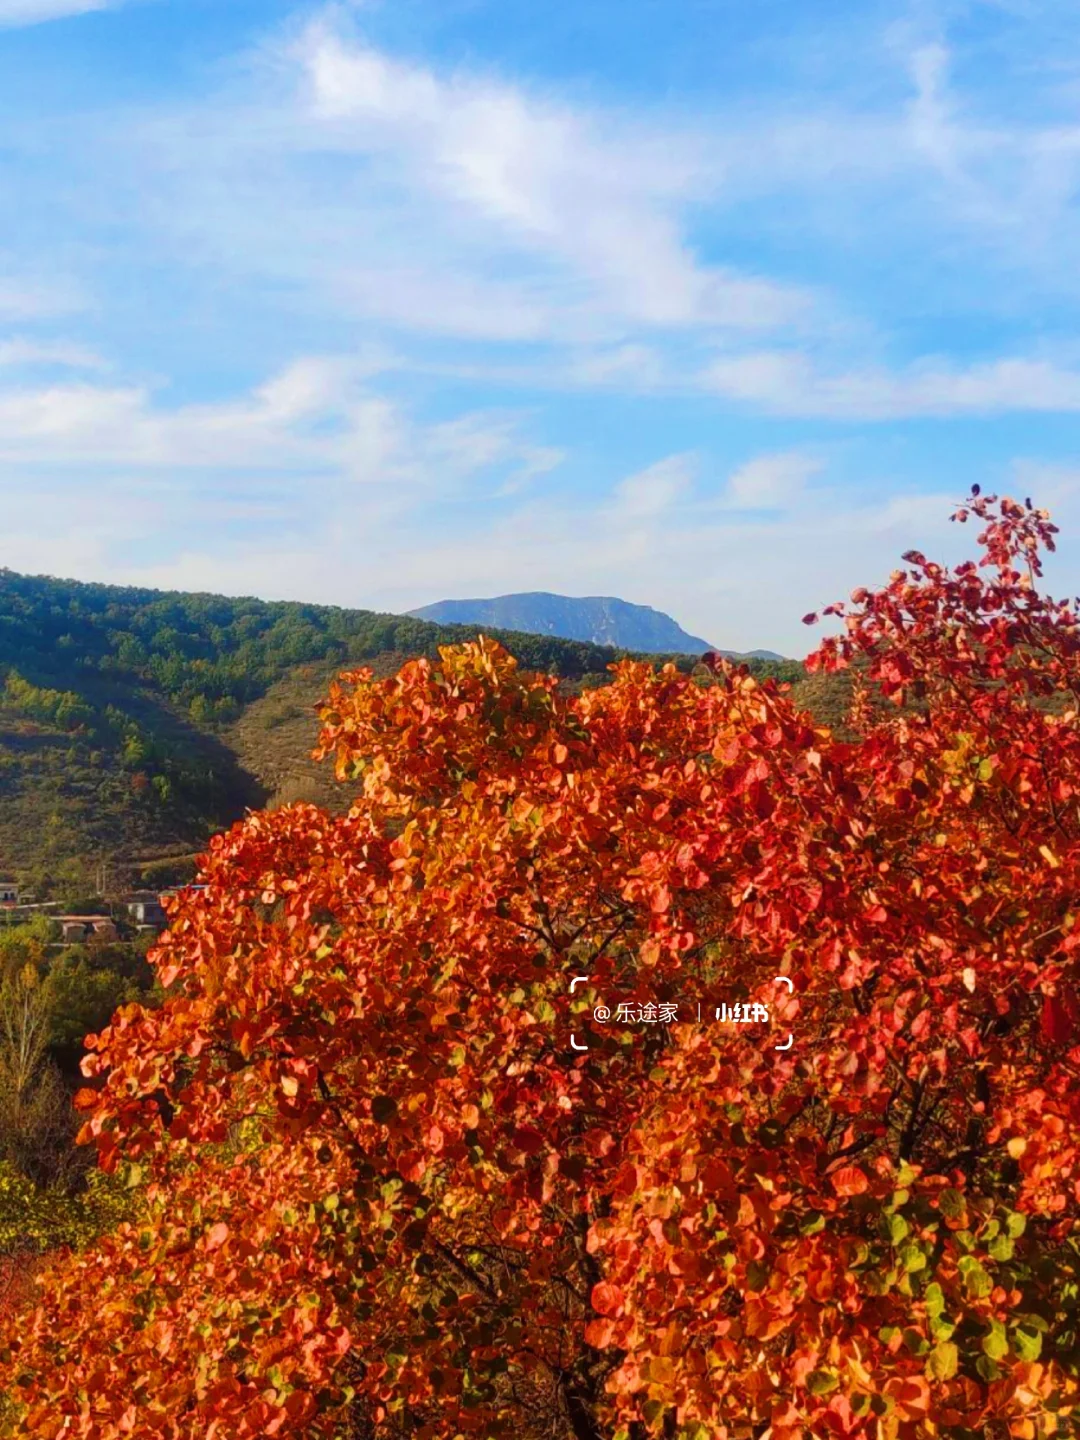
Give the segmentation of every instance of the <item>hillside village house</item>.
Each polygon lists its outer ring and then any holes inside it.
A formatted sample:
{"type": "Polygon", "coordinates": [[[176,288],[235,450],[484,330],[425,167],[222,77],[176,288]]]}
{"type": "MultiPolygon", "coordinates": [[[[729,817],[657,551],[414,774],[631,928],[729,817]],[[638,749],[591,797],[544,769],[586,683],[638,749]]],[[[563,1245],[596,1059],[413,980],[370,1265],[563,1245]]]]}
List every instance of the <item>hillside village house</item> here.
{"type": "Polygon", "coordinates": [[[62,939],[66,943],[80,943],[96,939],[114,942],[118,937],[116,925],[108,916],[95,915],[85,916],[62,915],[55,917],[61,928],[62,939]]]}
{"type": "Polygon", "coordinates": [[[17,903],[18,899],[18,888],[15,881],[6,879],[0,879],[0,905],[12,905],[17,903]]]}
{"type": "Polygon", "coordinates": [[[126,907],[140,932],[159,931],[166,926],[166,917],[162,902],[162,897],[158,892],[135,892],[126,898],[126,907]]]}

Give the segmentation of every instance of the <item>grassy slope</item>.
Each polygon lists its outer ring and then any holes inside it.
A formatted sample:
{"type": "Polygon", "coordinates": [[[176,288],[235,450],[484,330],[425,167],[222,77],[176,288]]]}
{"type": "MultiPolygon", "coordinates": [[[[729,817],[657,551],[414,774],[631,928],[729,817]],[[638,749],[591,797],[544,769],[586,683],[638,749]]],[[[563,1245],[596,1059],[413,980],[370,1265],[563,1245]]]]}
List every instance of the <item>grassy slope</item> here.
{"type": "MultiPolygon", "coordinates": [[[[325,664],[299,666],[276,682],[264,696],[247,708],[228,733],[228,739],[242,767],[256,779],[265,792],[270,807],[303,799],[334,810],[348,808],[349,794],[335,779],[331,762],[316,763],[310,756],[319,732],[315,708],[327,692],[340,667],[325,664]]],[[[367,662],[379,677],[394,674],[407,657],[398,652],[388,652],[367,662]]]]}
{"type": "Polygon", "coordinates": [[[213,830],[229,824],[249,806],[262,805],[267,797],[256,777],[244,770],[223,737],[200,732],[164,707],[154,707],[151,716],[137,698],[123,697],[154,734],[167,736],[205,771],[207,795],[197,803],[181,794],[164,801],[146,785],[144,772],[126,767],[115,746],[84,730],[69,731],[54,724],[29,718],[0,703],[0,872],[13,873],[40,893],[84,892],[101,858],[134,873],[124,879],[137,879],[143,863],[165,855],[189,853],[201,846],[213,830]]]}

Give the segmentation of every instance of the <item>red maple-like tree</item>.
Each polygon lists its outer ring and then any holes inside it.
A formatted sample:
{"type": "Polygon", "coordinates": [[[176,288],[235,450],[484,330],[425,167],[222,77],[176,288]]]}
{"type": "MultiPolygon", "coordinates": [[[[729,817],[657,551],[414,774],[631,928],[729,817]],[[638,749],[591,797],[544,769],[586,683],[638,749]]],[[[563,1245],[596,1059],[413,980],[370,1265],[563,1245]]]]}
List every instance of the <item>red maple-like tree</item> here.
{"type": "Polygon", "coordinates": [[[623,662],[608,686],[571,698],[485,640],[406,665],[393,680],[346,676],[323,708],[321,749],[361,794],[344,818],[301,804],[250,817],[211,845],[198,890],[177,903],[155,961],[169,997],[158,1011],[126,1007],[91,1045],[84,1133],[107,1170],[126,1166],[139,1201],[132,1223],[51,1268],[33,1311],[6,1325],[0,1367],[9,1433],[58,1440],[239,1440],[264,1436],[573,1437],[577,1440],[1076,1435],[1080,1412],[1080,1230],[1077,954],[1080,938],[1080,627],[1075,610],[1038,594],[1039,554],[1055,528],[1032,507],[974,496],[956,518],[984,521],[982,560],[949,571],[913,553],[880,592],[857,591],[811,665],[858,676],[849,739],[822,729],[780,689],[716,659],[710,679],[623,662]],[[675,1024],[620,1021],[616,1004],[677,1006],[675,1024]],[[716,1005],[765,1005],[771,1024],[717,1024],[716,1005]]]}

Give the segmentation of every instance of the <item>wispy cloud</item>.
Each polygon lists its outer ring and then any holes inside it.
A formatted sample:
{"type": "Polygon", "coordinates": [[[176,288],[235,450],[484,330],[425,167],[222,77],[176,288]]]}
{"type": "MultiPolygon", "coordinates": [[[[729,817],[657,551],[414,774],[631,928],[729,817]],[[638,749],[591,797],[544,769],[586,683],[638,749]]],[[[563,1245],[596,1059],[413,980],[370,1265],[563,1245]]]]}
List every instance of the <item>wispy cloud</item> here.
{"type": "Polygon", "coordinates": [[[910,65],[915,92],[909,108],[910,131],[915,147],[929,159],[933,165],[948,174],[955,174],[957,158],[957,131],[947,84],[949,54],[944,44],[935,43],[918,46],[911,55],[910,65]]]}
{"type": "Polygon", "coordinates": [[[1047,361],[1025,358],[1008,358],[962,367],[940,360],[925,360],[900,371],[871,368],[829,373],[818,368],[810,357],[797,352],[759,351],[719,359],[705,370],[701,383],[717,395],[758,406],[772,414],[856,421],[871,421],[1012,413],[1080,412],[1080,370],[1066,369],[1047,361]]]}
{"type": "Polygon", "coordinates": [[[733,509],[760,510],[785,510],[801,496],[808,480],[823,468],[823,461],[798,450],[759,455],[739,466],[729,478],[722,503],[733,509]]]}
{"type": "Polygon", "coordinates": [[[918,347],[920,327],[910,327],[904,363],[885,365],[894,289],[867,257],[883,247],[913,269],[911,284],[934,284],[961,315],[977,304],[997,309],[1015,331],[1026,284],[1074,287],[1067,239],[1080,240],[1073,195],[1080,168],[1080,128],[1045,118],[992,123],[958,93],[945,40],[919,38],[882,53],[894,68],[892,108],[844,96],[801,109],[731,106],[687,117],[662,107],[604,108],[483,69],[396,56],[369,41],[336,10],[265,49],[245,91],[220,95],[197,114],[153,117],[136,132],[138,197],[162,242],[243,284],[259,279],[338,320],[373,323],[412,341],[455,340],[462,375],[493,347],[512,353],[503,382],[589,388],[706,393],[780,414],[869,419],[1073,408],[1070,368],[1021,345],[961,362],[918,347]],[[837,241],[855,258],[851,294],[822,283],[798,258],[837,241]],[[792,252],[782,265],[749,262],[743,213],[769,236],[791,228],[792,252]],[[724,348],[701,384],[703,348],[724,348]],[[927,277],[927,253],[952,257],[927,277]],[[739,243],[726,239],[730,215],[739,243]]]}
{"type": "Polygon", "coordinates": [[[616,488],[609,514],[612,523],[621,524],[654,521],[670,509],[690,490],[697,467],[694,457],[687,455],[675,455],[658,462],[622,480],[616,488]]]}
{"type": "Polygon", "coordinates": [[[68,278],[57,276],[46,278],[12,262],[0,253],[0,321],[22,324],[53,319],[83,309],[86,301],[79,291],[79,287],[68,278]]]}
{"type": "Polygon", "coordinates": [[[1045,55],[1032,70],[1043,73],[1043,114],[996,113],[969,79],[966,90],[953,79],[957,57],[939,20],[931,37],[915,35],[898,49],[909,73],[912,92],[901,137],[940,185],[929,193],[936,201],[940,219],[964,229],[974,252],[1005,257],[1038,270],[1049,266],[1056,270],[1076,236],[1075,186],[1080,174],[1080,121],[1067,87],[1054,84],[1052,59],[1045,55]]]}
{"type": "Polygon", "coordinates": [[[109,8],[123,0],[0,0],[0,28],[10,28],[32,25],[69,16],[80,15],[109,8]]]}
{"type": "Polygon", "coordinates": [[[338,357],[304,357],[247,394],[212,403],[165,406],[145,387],[106,386],[83,381],[0,389],[0,461],[37,467],[79,464],[85,471],[122,467],[143,472],[321,475],[355,484],[390,487],[437,485],[445,499],[461,478],[495,473],[502,484],[549,471],[561,459],[558,450],[523,439],[514,417],[501,413],[466,413],[448,421],[423,424],[413,419],[407,408],[370,389],[368,368],[338,357]]]}
{"type": "Polygon", "coordinates": [[[805,312],[807,299],[793,287],[701,262],[687,241],[680,213],[685,204],[706,198],[718,183],[693,136],[670,134],[615,115],[590,114],[507,83],[464,73],[441,74],[422,65],[397,61],[358,40],[350,41],[324,21],[309,28],[297,51],[308,80],[311,117],[335,129],[338,144],[356,153],[389,157],[412,192],[427,192],[486,227],[488,241],[523,249],[590,283],[618,315],[645,325],[765,327],[786,324],[805,312]]]}
{"type": "Polygon", "coordinates": [[[23,368],[43,366],[92,371],[107,369],[107,362],[93,350],[85,346],[67,341],[38,340],[20,336],[0,341],[0,367],[23,368]]]}

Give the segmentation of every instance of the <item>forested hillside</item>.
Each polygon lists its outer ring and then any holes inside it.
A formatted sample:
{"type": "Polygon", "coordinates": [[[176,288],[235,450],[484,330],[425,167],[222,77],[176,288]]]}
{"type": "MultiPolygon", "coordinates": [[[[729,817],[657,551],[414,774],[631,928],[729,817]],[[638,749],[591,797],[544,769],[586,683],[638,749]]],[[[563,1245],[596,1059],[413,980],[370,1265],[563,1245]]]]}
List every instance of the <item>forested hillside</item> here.
{"type": "MultiPolygon", "coordinates": [[[[316,731],[313,709],[336,670],[364,664],[386,675],[407,658],[474,637],[472,627],[437,625],[413,618],[298,603],[127,588],[25,576],[5,569],[0,572],[0,866],[42,895],[82,889],[103,859],[137,874],[201,847],[210,834],[237,819],[247,807],[302,795],[325,798],[331,787],[308,759],[316,731]]],[[[618,652],[591,643],[495,630],[525,667],[556,672],[570,684],[601,683],[618,652]]],[[[796,680],[801,667],[754,662],[757,670],[796,680]]]]}

